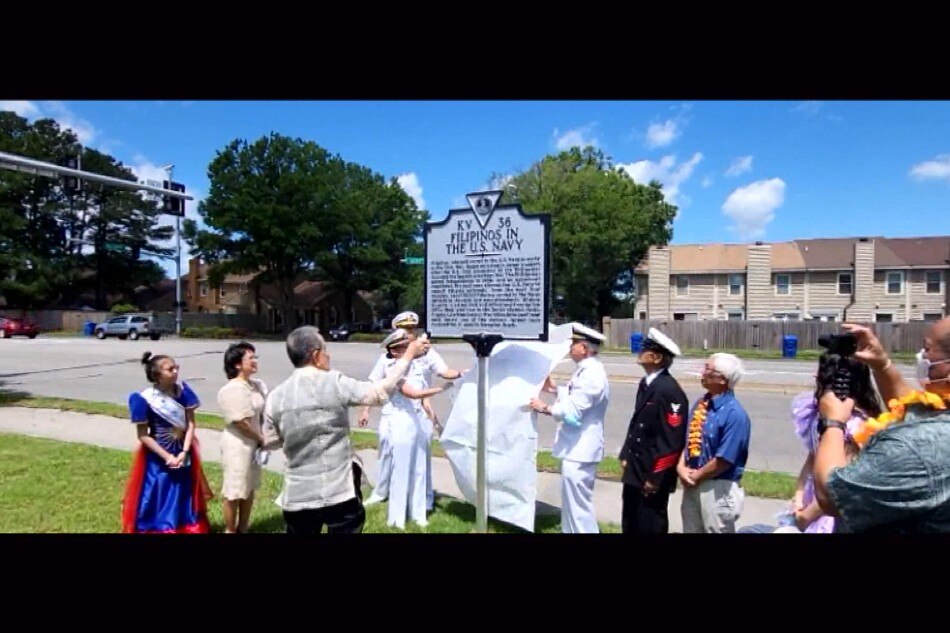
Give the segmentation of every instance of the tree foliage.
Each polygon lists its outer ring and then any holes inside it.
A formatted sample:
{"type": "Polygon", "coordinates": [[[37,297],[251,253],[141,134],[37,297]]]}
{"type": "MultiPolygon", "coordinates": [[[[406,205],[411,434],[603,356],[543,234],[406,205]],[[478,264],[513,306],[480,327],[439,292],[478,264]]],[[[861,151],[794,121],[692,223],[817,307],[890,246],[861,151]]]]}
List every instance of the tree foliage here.
{"type": "Polygon", "coordinates": [[[556,306],[559,302],[570,319],[597,324],[621,302],[617,295],[632,290],[632,270],[646,254],[650,246],[666,244],[672,238],[672,222],[678,209],[664,200],[660,184],[656,182],[645,185],[636,183],[621,169],[610,168],[602,152],[592,147],[576,148],[550,155],[514,177],[506,187],[504,201],[521,203],[526,212],[548,212],[552,214],[552,283],[556,306]]]}
{"type": "MultiPolygon", "coordinates": [[[[164,277],[161,267],[140,257],[142,248],[161,253],[171,252],[154,243],[172,236],[173,227],[161,225],[158,206],[131,191],[89,182],[79,191],[66,190],[63,181],[0,169],[0,289],[10,306],[41,307],[57,300],[65,304],[76,301],[83,292],[95,289],[97,308],[106,308],[106,295],[123,293],[129,296],[138,285],[154,282],[164,277]],[[106,242],[127,245],[125,252],[105,249],[106,242]],[[74,240],[94,241],[91,250],[74,240]]],[[[41,119],[31,123],[12,112],[0,112],[0,150],[64,166],[66,158],[80,156],[83,170],[134,181],[135,175],[113,157],[81,146],[72,130],[63,130],[53,119],[41,119]]]]}
{"type": "Polygon", "coordinates": [[[212,285],[219,285],[227,273],[257,274],[256,281],[273,283],[279,292],[285,330],[297,324],[293,290],[302,278],[322,279],[341,293],[348,314],[356,291],[374,291],[407,273],[399,261],[420,234],[426,216],[394,180],[387,182],[372,170],[332,154],[315,143],[273,133],[254,142],[234,140],[214,157],[208,168],[210,192],[198,207],[205,229],[186,221],[185,236],[197,254],[213,265],[208,275],[212,285]]]}

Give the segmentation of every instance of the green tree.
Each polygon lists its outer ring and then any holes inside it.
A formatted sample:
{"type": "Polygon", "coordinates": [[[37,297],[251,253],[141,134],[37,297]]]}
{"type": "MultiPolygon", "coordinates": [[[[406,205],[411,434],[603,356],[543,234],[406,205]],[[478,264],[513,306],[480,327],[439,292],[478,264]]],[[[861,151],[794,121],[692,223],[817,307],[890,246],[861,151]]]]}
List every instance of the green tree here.
{"type": "MultiPolygon", "coordinates": [[[[172,252],[153,243],[171,236],[172,226],[161,226],[158,207],[130,191],[88,182],[81,191],[67,191],[60,180],[4,170],[0,173],[0,288],[10,305],[29,307],[41,306],[58,299],[69,303],[94,284],[97,308],[106,308],[106,294],[123,293],[130,296],[136,286],[164,278],[162,268],[153,262],[140,260],[140,251],[144,248],[161,253],[172,252]],[[91,255],[75,240],[91,240],[96,243],[91,255]],[[104,247],[111,242],[129,246],[123,254],[104,247]],[[83,272],[94,269],[95,275],[91,282],[83,272]]],[[[72,130],[62,130],[53,119],[41,119],[31,123],[12,112],[0,112],[0,150],[56,164],[64,164],[68,157],[81,156],[83,170],[135,181],[134,175],[114,158],[90,148],[82,148],[72,130]]]]}
{"type": "Polygon", "coordinates": [[[514,177],[505,189],[504,202],[520,202],[526,212],[549,212],[552,216],[552,281],[554,297],[563,296],[563,307],[571,319],[598,325],[620,302],[618,294],[632,290],[632,271],[651,246],[666,244],[672,238],[672,222],[678,209],[664,200],[660,184],[654,181],[647,185],[637,184],[622,170],[611,169],[603,153],[592,147],[582,149],[576,147],[555,155],[550,155],[514,177]]]}
{"type": "Polygon", "coordinates": [[[184,234],[196,253],[213,265],[208,275],[212,285],[220,285],[227,273],[257,274],[256,281],[275,284],[286,332],[297,324],[293,289],[304,277],[323,279],[343,296],[345,315],[349,313],[357,290],[373,291],[406,272],[398,263],[405,249],[420,235],[425,215],[394,180],[387,182],[369,169],[331,154],[315,143],[273,133],[252,143],[237,139],[216,154],[208,169],[210,188],[208,197],[199,205],[199,213],[208,229],[200,229],[195,222],[186,221],[184,234]]]}

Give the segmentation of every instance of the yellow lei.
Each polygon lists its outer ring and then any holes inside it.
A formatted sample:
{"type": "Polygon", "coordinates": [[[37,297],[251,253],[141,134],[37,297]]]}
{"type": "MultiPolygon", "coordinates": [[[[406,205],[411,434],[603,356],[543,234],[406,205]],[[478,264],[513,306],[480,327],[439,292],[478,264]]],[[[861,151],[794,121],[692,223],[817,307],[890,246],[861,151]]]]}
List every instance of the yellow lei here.
{"type": "Polygon", "coordinates": [[[705,395],[697,405],[688,428],[688,455],[691,457],[697,457],[701,455],[702,435],[702,427],[707,415],[708,404],[709,400],[705,395]]]}
{"type": "MultiPolygon", "coordinates": [[[[943,410],[947,408],[944,397],[930,392],[916,390],[900,398],[891,399],[888,403],[889,410],[872,419],[866,420],[862,426],[854,432],[853,439],[862,449],[873,435],[893,424],[903,421],[906,411],[906,405],[920,403],[938,410],[943,410]]],[[[950,401],[950,397],[945,399],[950,401]]]]}

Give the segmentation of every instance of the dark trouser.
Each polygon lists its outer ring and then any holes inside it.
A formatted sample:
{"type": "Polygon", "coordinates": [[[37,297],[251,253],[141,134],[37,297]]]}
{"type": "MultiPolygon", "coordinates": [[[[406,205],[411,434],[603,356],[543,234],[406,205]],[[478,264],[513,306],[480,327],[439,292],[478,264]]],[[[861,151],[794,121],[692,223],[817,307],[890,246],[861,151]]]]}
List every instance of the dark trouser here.
{"type": "Polygon", "coordinates": [[[338,533],[347,534],[361,533],[365,520],[365,511],[360,501],[354,498],[338,504],[322,508],[289,512],[284,510],[283,514],[287,527],[287,534],[321,534],[324,525],[328,525],[328,532],[332,534],[338,533]]]}
{"type": "Polygon", "coordinates": [[[622,533],[627,534],[664,534],[669,532],[669,525],[667,511],[669,492],[657,492],[646,497],[642,493],[642,489],[628,484],[624,484],[622,496],[622,533]]]}

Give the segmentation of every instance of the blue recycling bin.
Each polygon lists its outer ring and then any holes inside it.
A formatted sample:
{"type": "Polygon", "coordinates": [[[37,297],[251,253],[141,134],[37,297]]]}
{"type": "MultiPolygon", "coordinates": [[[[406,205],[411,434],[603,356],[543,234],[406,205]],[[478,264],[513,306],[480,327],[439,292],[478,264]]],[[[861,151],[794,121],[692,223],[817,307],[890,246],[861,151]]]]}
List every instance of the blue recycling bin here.
{"type": "Polygon", "coordinates": [[[795,358],[797,353],[798,340],[796,335],[786,335],[783,337],[782,354],[783,358],[795,358]]]}
{"type": "Polygon", "coordinates": [[[95,332],[96,323],[90,321],[86,321],[83,332],[85,336],[93,336],[95,332]]]}
{"type": "Polygon", "coordinates": [[[643,338],[643,334],[640,332],[633,332],[630,337],[630,348],[632,354],[638,354],[642,351],[643,338]]]}

